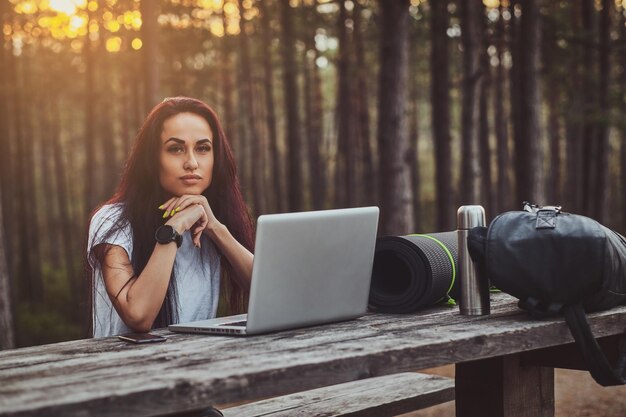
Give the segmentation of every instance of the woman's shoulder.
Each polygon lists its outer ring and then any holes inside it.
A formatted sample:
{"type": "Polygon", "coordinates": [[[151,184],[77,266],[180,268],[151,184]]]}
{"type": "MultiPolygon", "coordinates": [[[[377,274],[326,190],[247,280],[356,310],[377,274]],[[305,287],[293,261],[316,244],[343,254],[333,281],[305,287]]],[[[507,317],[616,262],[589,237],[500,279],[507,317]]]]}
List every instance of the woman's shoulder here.
{"type": "Polygon", "coordinates": [[[123,218],[124,210],[124,203],[114,203],[110,204],[105,204],[95,211],[91,218],[90,224],[100,223],[106,220],[113,220],[117,221],[123,218]]]}
{"type": "Polygon", "coordinates": [[[92,239],[97,236],[103,235],[112,229],[121,231],[127,229],[129,226],[129,222],[124,216],[124,204],[122,203],[105,204],[93,213],[89,226],[89,234],[92,239]]]}

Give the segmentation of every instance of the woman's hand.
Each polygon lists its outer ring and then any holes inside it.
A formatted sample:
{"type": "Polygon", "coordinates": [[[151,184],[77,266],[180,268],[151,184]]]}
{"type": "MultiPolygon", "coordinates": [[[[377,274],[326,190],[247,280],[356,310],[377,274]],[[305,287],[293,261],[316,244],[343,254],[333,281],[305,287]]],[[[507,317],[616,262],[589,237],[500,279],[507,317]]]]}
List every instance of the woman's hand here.
{"type": "Polygon", "coordinates": [[[227,228],[217,220],[206,198],[201,195],[185,195],[178,197],[173,197],[167,201],[159,208],[165,212],[163,217],[170,217],[166,224],[171,224],[184,215],[188,211],[198,209],[204,212],[206,217],[206,223],[199,222],[193,225],[192,231],[194,238],[194,243],[199,247],[200,237],[203,232],[207,234],[217,247],[220,252],[224,255],[235,270],[235,279],[242,288],[249,289],[251,280],[253,257],[252,253],[243,246],[235,239],[227,228]]]}
{"type": "Polygon", "coordinates": [[[189,229],[192,234],[192,239],[195,246],[199,248],[201,247],[200,238],[209,221],[205,209],[199,204],[192,204],[186,206],[179,211],[176,211],[177,215],[169,219],[165,224],[172,226],[180,235],[189,229]]]}

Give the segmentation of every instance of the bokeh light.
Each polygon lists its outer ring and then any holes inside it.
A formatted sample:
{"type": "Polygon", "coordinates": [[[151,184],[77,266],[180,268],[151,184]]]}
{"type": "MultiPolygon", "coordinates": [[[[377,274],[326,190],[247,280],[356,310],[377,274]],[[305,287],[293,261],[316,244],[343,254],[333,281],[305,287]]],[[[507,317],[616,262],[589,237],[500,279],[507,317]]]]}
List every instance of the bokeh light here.
{"type": "Polygon", "coordinates": [[[67,15],[72,15],[76,13],[78,9],[85,9],[87,5],[85,0],[50,0],[48,5],[51,10],[63,13],[67,15]]]}
{"type": "Polygon", "coordinates": [[[105,46],[106,50],[113,53],[118,52],[121,50],[122,43],[122,39],[120,37],[116,36],[108,39],[107,40],[105,46]]]}
{"type": "Polygon", "coordinates": [[[139,38],[134,38],[131,43],[131,47],[135,50],[140,50],[143,44],[142,40],[139,38]]]}

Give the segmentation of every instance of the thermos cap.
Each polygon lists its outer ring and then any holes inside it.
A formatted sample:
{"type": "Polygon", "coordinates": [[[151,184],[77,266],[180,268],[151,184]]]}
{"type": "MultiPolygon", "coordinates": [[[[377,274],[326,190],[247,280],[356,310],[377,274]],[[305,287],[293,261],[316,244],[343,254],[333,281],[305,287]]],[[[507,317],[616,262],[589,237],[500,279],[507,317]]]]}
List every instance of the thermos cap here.
{"type": "Polygon", "coordinates": [[[458,208],[457,214],[457,229],[468,229],[479,226],[485,226],[485,212],[483,207],[479,205],[466,205],[458,208]]]}

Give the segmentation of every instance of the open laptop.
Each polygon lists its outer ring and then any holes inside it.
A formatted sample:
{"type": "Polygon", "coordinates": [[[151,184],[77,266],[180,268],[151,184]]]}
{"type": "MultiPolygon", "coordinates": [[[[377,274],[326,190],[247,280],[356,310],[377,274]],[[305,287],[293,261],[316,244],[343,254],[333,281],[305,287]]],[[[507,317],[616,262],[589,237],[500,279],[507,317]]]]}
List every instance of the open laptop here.
{"type": "Polygon", "coordinates": [[[258,220],[248,314],[170,325],[169,330],[177,332],[241,335],[257,334],[352,319],[363,315],[367,310],[379,212],[377,207],[356,208],[266,215],[260,216],[258,220]]]}

